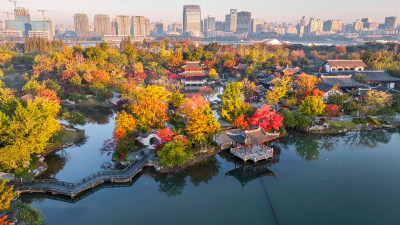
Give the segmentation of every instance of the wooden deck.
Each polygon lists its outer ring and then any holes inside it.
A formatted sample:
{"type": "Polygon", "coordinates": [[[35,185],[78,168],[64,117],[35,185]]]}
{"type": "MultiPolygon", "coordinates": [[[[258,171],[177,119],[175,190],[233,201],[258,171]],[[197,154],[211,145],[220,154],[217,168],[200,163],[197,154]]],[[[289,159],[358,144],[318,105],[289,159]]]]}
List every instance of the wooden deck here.
{"type": "Polygon", "coordinates": [[[93,188],[106,182],[130,182],[138,173],[142,171],[143,167],[147,164],[148,159],[155,154],[151,154],[145,156],[140,160],[133,164],[129,164],[125,169],[121,170],[101,171],[97,172],[74,183],[70,183],[51,179],[36,180],[25,182],[22,184],[15,187],[16,191],[20,193],[50,193],[56,195],[64,195],[73,198],[81,193],[85,191],[93,188]]]}
{"type": "Polygon", "coordinates": [[[240,158],[245,161],[251,160],[251,161],[255,162],[273,157],[273,148],[267,148],[269,149],[264,148],[262,152],[261,149],[261,147],[257,145],[258,146],[254,146],[254,147],[251,154],[249,149],[248,148],[245,155],[245,151],[246,150],[238,148],[236,151],[234,147],[230,149],[230,153],[240,158]]]}

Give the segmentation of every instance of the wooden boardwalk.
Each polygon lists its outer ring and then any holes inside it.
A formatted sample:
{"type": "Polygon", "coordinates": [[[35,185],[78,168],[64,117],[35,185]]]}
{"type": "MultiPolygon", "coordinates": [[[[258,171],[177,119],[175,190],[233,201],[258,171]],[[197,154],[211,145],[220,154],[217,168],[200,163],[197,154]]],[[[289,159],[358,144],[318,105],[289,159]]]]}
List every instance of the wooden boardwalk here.
{"type": "Polygon", "coordinates": [[[101,171],[97,172],[74,183],[70,183],[51,179],[36,180],[25,182],[22,184],[15,187],[16,191],[20,193],[50,193],[56,195],[64,195],[73,198],[81,193],[85,191],[93,188],[106,182],[130,182],[144,167],[147,163],[149,158],[153,157],[154,153],[149,155],[146,155],[140,160],[133,164],[129,164],[125,169],[121,170],[101,171]]]}

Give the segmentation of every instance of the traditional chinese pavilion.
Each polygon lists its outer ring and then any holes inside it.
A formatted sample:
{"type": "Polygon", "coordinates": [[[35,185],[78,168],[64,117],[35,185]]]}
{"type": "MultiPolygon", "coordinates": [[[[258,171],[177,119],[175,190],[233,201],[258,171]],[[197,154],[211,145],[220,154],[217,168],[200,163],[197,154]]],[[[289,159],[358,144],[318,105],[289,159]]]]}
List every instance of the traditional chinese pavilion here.
{"type": "Polygon", "coordinates": [[[266,132],[261,128],[256,129],[248,131],[244,131],[240,133],[235,134],[227,132],[227,136],[232,140],[232,147],[230,151],[232,154],[240,158],[245,161],[250,160],[256,162],[260,160],[271,158],[273,155],[273,149],[269,147],[269,142],[279,137],[279,134],[270,134],[266,132]],[[266,147],[264,147],[264,143],[268,143],[266,147]]]}
{"type": "Polygon", "coordinates": [[[181,79],[181,83],[185,85],[186,86],[203,86],[207,83],[208,73],[205,69],[205,66],[199,61],[188,61],[187,60],[186,65],[183,66],[184,72],[179,74],[181,79]]]}

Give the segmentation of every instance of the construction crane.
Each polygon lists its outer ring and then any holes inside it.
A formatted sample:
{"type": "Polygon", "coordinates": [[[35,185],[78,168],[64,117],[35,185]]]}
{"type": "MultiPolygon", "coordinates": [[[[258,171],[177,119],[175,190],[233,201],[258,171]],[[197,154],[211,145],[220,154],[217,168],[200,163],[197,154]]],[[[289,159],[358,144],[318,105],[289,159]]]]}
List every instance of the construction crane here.
{"type": "Polygon", "coordinates": [[[10,27],[11,29],[10,19],[10,15],[14,14],[11,12],[1,12],[7,15],[7,17],[8,25],[7,23],[9,30],[11,30],[10,27]]]}
{"type": "MultiPolygon", "coordinates": [[[[53,12],[55,11],[51,11],[42,9],[38,9],[38,12],[41,12],[42,16],[43,22],[44,31],[46,31],[46,27],[45,16],[45,12],[53,12]]],[[[49,30],[49,35],[51,35],[50,32],[49,30]]]]}
{"type": "MultiPolygon", "coordinates": [[[[13,2],[15,11],[16,13],[17,7],[17,3],[24,3],[24,4],[26,3],[14,0],[9,0],[9,2],[13,2]]],[[[17,15],[15,12],[15,20],[17,15]]]]}

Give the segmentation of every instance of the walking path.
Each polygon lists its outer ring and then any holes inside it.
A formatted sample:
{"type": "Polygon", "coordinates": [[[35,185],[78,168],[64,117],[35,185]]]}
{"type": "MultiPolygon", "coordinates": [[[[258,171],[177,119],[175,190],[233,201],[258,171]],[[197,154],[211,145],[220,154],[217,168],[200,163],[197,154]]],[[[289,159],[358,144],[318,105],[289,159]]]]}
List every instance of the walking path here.
{"type": "Polygon", "coordinates": [[[24,193],[50,193],[60,195],[64,195],[73,198],[86,190],[91,189],[105,182],[130,182],[141,171],[148,161],[154,158],[154,153],[149,153],[151,154],[146,154],[143,158],[132,164],[129,164],[126,168],[122,170],[102,171],[97,172],[74,183],[70,183],[56,180],[49,179],[37,180],[29,181],[19,185],[15,188],[17,192],[24,193]]]}

